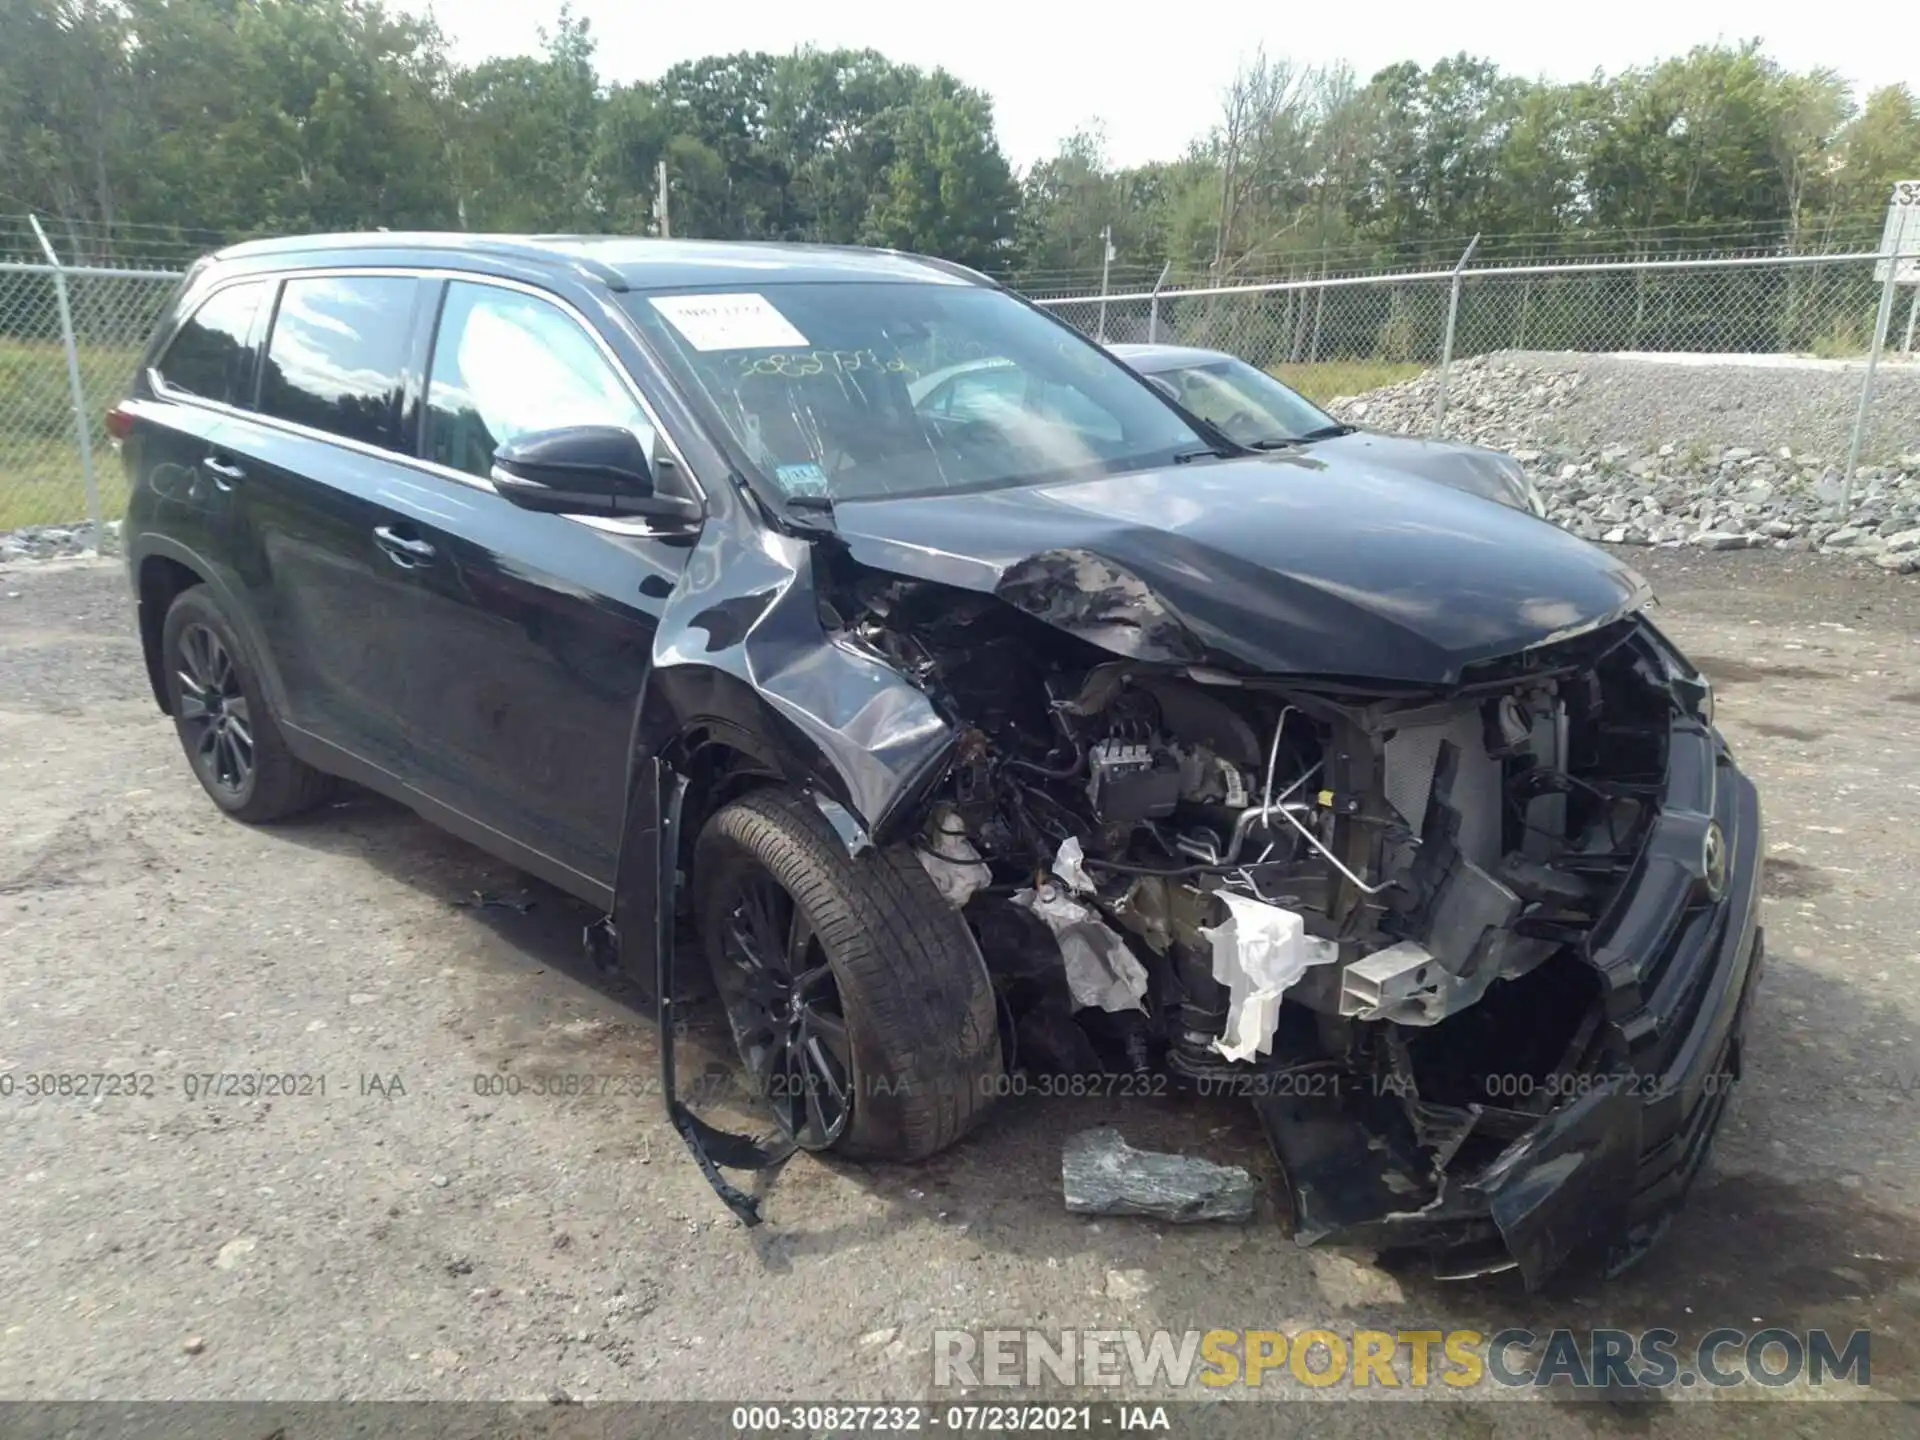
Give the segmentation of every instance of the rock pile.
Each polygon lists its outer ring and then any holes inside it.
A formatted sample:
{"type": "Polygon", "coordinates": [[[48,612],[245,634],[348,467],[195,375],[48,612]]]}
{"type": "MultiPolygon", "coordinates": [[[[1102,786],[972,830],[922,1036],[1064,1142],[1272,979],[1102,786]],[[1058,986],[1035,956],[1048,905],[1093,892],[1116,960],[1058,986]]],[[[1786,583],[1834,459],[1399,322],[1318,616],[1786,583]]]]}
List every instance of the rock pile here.
{"type": "Polygon", "coordinates": [[[97,539],[91,522],[36,525],[0,532],[0,563],[29,560],[44,560],[74,557],[90,552],[117,553],[121,522],[113,519],[102,526],[103,538],[97,539]]]}
{"type": "MultiPolygon", "coordinates": [[[[1861,377],[1858,368],[1811,364],[1681,363],[1608,356],[1537,355],[1507,351],[1455,363],[1448,385],[1446,437],[1508,451],[1532,473],[1549,505],[1549,518],[1585,538],[1618,544],[1807,550],[1854,554],[1892,571],[1920,571],[1920,367],[1887,364],[1876,384],[1871,442],[1855,477],[1852,511],[1841,516],[1841,472],[1861,377]]],[[[1436,379],[1431,371],[1402,384],[1335,401],[1328,407],[1345,420],[1371,428],[1425,434],[1431,429],[1436,379]]]]}

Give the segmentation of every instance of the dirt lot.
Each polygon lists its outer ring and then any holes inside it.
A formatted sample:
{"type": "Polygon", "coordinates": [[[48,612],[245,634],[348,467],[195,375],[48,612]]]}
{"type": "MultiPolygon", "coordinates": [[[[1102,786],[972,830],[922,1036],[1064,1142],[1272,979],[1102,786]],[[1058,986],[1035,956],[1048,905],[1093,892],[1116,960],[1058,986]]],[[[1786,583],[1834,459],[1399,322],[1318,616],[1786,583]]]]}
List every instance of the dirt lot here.
{"type": "MultiPolygon", "coordinates": [[[[1761,785],[1769,819],[1769,968],[1758,1003],[1747,1077],[1704,1183],[1663,1247],[1631,1276],[1530,1298],[1508,1279],[1448,1287],[1293,1244],[1271,1209],[1247,1228],[1070,1218],[1059,1205],[1058,1143],[1076,1127],[1112,1121],[1138,1145],[1182,1145],[1273,1173],[1250,1117],[1229,1101],[1011,1101],[969,1143],[917,1170],[794,1162],[773,1184],[764,1228],[742,1230],[711,1195],[659,1113],[651,1025],[577,957],[584,910],[379,800],[352,799],[305,823],[259,831],[222,819],[200,793],[145,687],[117,566],[73,561],[0,569],[0,1066],[16,1083],[0,1112],[0,1398],[915,1397],[929,1393],[932,1331],[1008,1324],[1201,1328],[1597,1326],[1873,1327],[1876,1391],[1920,1396],[1920,1148],[1917,1144],[1920,844],[1909,821],[1920,787],[1920,582],[1818,557],[1640,552],[1671,630],[1718,679],[1724,727],[1761,785]],[[151,1095],[29,1100],[18,1082],[43,1071],[151,1075],[151,1095]],[[188,1098],[189,1075],[255,1071],[315,1078],[307,1094],[188,1098]],[[480,1094],[491,1078],[580,1075],[631,1093],[568,1098],[480,1094]],[[531,911],[459,906],[476,893],[533,898],[531,911]]],[[[1443,1433],[1587,1434],[1638,1423],[1609,1406],[1462,1407],[1450,1392],[1443,1433]]],[[[1380,1406],[1348,1405],[1318,1430],[1368,1431],[1380,1406]]],[[[1306,1394],[1282,1373],[1262,1393],[1306,1394]]]]}

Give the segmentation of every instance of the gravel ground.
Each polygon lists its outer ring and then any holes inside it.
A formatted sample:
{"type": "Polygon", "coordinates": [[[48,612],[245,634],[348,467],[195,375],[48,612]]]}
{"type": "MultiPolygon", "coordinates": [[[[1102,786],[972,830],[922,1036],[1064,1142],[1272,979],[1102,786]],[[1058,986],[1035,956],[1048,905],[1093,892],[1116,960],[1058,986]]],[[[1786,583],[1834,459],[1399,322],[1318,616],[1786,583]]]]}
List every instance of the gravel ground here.
{"type": "MultiPolygon", "coordinates": [[[[1454,365],[1448,389],[1448,435],[1470,440],[1490,431],[1513,437],[1502,443],[1596,451],[1622,445],[1640,454],[1651,439],[1684,449],[1743,446],[1767,453],[1785,446],[1802,455],[1843,461],[1859,399],[1862,376],[1860,365],[1766,356],[1777,363],[1756,366],[1743,357],[1507,351],[1467,359],[1454,365]]],[[[1864,461],[1875,464],[1920,450],[1920,362],[1892,357],[1877,368],[1864,461]]],[[[1357,398],[1368,403],[1367,424],[1424,433],[1431,422],[1431,389],[1404,418],[1391,396],[1407,395],[1430,376],[1357,398]],[[1388,424],[1383,413],[1404,421],[1388,424]]]]}
{"type": "MultiPolygon", "coordinates": [[[[0,568],[0,1074],[16,1081],[0,1115],[0,1398],[828,1398],[928,1396],[932,1330],[993,1325],[1189,1327],[1666,1325],[1688,1336],[1714,1325],[1873,1327],[1877,1393],[1920,1396],[1920,1169],[1914,1139],[1920,843],[1904,816],[1920,786],[1920,592],[1909,581],[1829,557],[1634,551],[1665,599],[1664,621],[1720,681],[1723,722],[1763,789],[1770,821],[1769,971],[1757,1004],[1749,1072],[1704,1183],[1660,1250],[1631,1275],[1528,1298],[1509,1278],[1452,1286],[1380,1270],[1366,1257],[1295,1248],[1267,1197],[1251,1225],[1186,1227],[1068,1216],[1059,1203],[1059,1144],[1076,1129],[1111,1122],[1139,1147],[1187,1148],[1273,1176],[1251,1118],[1228,1101],[1009,1101],[972,1141],[920,1168],[859,1168],[801,1158],[772,1182],[765,1227],[740,1229],[710,1194],[648,1093],[657,1051],[632,997],[577,961],[582,909],[380,800],[353,798],[303,823],[257,830],[225,820],[204,800],[146,691],[117,567],[79,560],[0,568]],[[23,1077],[52,1072],[150,1075],[150,1096],[28,1100],[23,1077]],[[325,1077],[325,1094],[188,1097],[188,1075],[221,1071],[325,1077]],[[476,1094],[475,1076],[557,1077],[604,1076],[642,1093],[568,1098],[476,1094]],[[458,906],[476,893],[533,900],[531,911],[458,906]]],[[[1646,1411],[1604,1405],[1463,1406],[1451,1391],[1421,1424],[1472,1437],[1645,1432],[1646,1411]]],[[[1767,1406],[1658,1406],[1664,1433],[1717,1434],[1767,1406]]],[[[1799,1406],[1795,1426],[1846,1412],[1837,1434],[1901,1433],[1893,1407],[1799,1406]]],[[[1393,1406],[1316,1407],[1315,1434],[1378,1434],[1393,1406]]],[[[718,1053],[709,1017],[696,1016],[692,1069],[718,1053]]],[[[1307,1393],[1269,1374],[1261,1396],[1307,1393]]]]}
{"type": "MultiPolygon", "coordinates": [[[[1504,352],[1462,360],[1449,374],[1446,437],[1508,451],[1525,464],[1548,501],[1550,518],[1587,538],[1612,543],[1853,551],[1898,574],[1920,568],[1920,363],[1893,361],[1881,365],[1870,411],[1871,425],[1848,511],[1842,509],[1844,463],[1861,384],[1860,366],[1783,357],[1756,358],[1504,352]]],[[[1332,403],[1340,417],[1374,429],[1430,434],[1438,377],[1431,371],[1401,384],[1332,403]]]]}
{"type": "Polygon", "coordinates": [[[121,521],[109,520],[100,527],[101,535],[96,537],[95,528],[89,520],[66,524],[46,524],[22,527],[8,531],[0,531],[0,564],[76,557],[89,552],[110,553],[117,549],[121,521]]]}

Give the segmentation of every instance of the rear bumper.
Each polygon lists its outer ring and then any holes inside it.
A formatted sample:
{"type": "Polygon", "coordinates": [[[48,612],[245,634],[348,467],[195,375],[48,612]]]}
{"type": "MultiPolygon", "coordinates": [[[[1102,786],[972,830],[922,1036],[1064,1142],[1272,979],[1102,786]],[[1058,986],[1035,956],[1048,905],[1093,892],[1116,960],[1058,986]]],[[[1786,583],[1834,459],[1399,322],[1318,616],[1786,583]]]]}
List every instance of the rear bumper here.
{"type": "Polygon", "coordinates": [[[1674,723],[1664,801],[1640,860],[1591,940],[1586,959],[1597,973],[1610,1062],[1605,1071],[1573,1078],[1571,1099],[1538,1118],[1476,1106],[1456,1110],[1351,1086],[1333,1099],[1289,1097],[1255,1102],[1292,1191],[1296,1238],[1425,1251],[1442,1277],[1460,1277],[1517,1267],[1533,1288],[1575,1256],[1597,1258],[1614,1271],[1632,1263],[1655,1242],[1705,1162],[1741,1068],[1744,1029],[1765,952],[1758,911],[1765,840],[1757,794],[1714,732],[1695,721],[1674,723]],[[1449,1164],[1476,1130],[1481,1143],[1496,1125],[1508,1141],[1491,1160],[1449,1164]],[[1712,821],[1726,840],[1724,880],[1715,887],[1703,867],[1703,840],[1712,821]]]}

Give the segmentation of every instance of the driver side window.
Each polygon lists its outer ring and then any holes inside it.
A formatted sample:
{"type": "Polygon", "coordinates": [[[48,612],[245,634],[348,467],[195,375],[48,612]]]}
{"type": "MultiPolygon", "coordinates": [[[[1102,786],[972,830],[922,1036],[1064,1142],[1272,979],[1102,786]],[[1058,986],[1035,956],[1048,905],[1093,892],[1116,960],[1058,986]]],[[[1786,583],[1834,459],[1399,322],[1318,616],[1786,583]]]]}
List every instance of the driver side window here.
{"type": "Polygon", "coordinates": [[[496,447],[531,431],[583,424],[617,425],[630,429],[651,447],[652,430],[622,379],[577,321],[551,303],[528,294],[492,286],[455,281],[448,286],[434,346],[426,398],[426,459],[483,478],[489,476],[496,447]]]}

